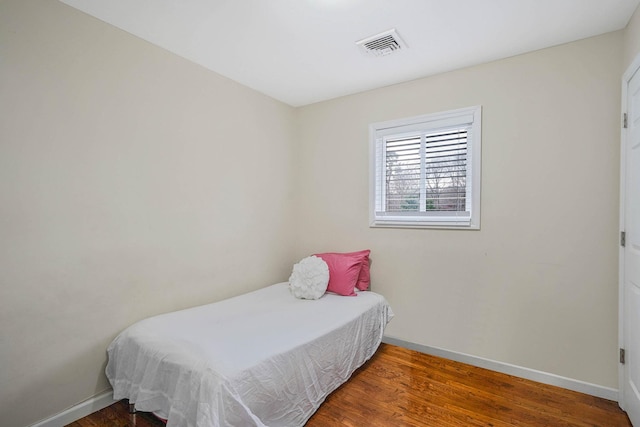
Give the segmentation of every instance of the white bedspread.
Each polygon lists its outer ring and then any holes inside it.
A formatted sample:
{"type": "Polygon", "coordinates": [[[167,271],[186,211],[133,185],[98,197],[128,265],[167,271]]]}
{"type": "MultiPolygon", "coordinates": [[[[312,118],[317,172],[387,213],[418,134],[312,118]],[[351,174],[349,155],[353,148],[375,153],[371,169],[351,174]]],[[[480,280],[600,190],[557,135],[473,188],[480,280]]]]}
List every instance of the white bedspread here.
{"type": "Polygon", "coordinates": [[[359,292],[355,298],[326,294],[318,300],[295,299],[289,292],[287,283],[280,283],[248,294],[211,304],[154,317],[138,322],[121,333],[109,346],[106,373],[113,387],[115,399],[128,398],[138,410],[152,412],[167,420],[167,427],[178,426],[283,426],[290,427],[303,425],[329,394],[349,378],[351,374],[374,354],[381,341],[384,329],[393,314],[385,299],[374,292],[359,292]]]}

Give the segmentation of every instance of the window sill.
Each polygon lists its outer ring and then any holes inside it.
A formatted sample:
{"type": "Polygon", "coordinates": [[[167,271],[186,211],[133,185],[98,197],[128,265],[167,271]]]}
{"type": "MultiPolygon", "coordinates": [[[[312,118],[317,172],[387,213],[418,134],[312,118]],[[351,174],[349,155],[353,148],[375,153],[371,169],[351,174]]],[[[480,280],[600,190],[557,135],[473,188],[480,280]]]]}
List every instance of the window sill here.
{"type": "Polygon", "coordinates": [[[469,222],[430,222],[430,223],[406,221],[402,222],[398,221],[375,221],[370,224],[370,228],[388,228],[411,229],[437,229],[460,230],[480,230],[480,224],[473,224],[469,222]]]}

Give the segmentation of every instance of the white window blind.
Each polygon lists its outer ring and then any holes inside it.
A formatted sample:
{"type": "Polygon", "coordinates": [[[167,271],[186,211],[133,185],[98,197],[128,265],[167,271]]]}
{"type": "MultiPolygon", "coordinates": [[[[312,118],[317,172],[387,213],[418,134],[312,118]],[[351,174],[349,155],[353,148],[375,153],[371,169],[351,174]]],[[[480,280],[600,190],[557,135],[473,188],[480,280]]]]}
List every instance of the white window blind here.
{"type": "Polygon", "coordinates": [[[371,125],[372,151],[372,189],[371,226],[479,228],[480,142],[480,107],[464,109],[371,125]]]}

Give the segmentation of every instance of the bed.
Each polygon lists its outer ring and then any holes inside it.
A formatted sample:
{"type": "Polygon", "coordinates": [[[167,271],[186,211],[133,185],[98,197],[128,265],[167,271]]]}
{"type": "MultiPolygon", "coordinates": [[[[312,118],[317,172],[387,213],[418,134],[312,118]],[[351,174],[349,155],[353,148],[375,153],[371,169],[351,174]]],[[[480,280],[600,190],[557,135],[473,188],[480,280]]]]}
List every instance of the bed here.
{"type": "Polygon", "coordinates": [[[283,426],[290,427],[304,425],[329,394],[350,378],[352,373],[373,355],[381,342],[384,328],[394,314],[383,296],[371,291],[359,291],[356,296],[343,296],[327,293],[317,300],[298,299],[292,296],[287,281],[246,294],[211,304],[157,316],[140,321],[123,331],[108,347],[107,376],[113,387],[115,399],[128,399],[136,410],[150,412],[167,421],[167,426],[283,426]]]}

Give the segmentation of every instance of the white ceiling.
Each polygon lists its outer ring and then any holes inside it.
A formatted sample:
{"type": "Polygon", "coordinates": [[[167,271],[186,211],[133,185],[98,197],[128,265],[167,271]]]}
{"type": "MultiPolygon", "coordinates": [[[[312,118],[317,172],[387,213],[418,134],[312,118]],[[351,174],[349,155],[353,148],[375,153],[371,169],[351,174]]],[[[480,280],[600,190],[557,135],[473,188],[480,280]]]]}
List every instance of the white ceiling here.
{"type": "Polygon", "coordinates": [[[640,0],[60,0],[65,3],[240,83],[293,106],[299,106],[511,56],[624,28],[640,0]],[[362,54],[354,42],[394,27],[409,47],[388,56],[376,57],[362,54]]]}

